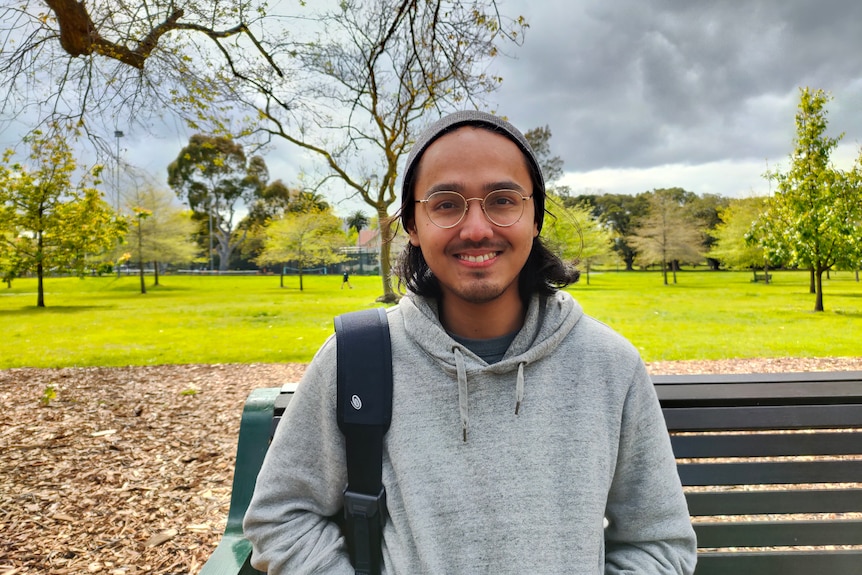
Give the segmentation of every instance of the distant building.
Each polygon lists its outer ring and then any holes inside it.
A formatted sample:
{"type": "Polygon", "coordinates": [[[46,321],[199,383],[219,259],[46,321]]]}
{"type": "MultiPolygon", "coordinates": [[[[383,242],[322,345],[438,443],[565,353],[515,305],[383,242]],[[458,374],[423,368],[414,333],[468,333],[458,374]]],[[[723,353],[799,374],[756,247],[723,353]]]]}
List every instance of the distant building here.
{"type": "Polygon", "coordinates": [[[355,246],[343,248],[342,251],[349,259],[341,264],[342,269],[348,271],[353,274],[364,275],[362,274],[372,275],[380,273],[380,266],[379,262],[380,252],[380,234],[378,229],[361,229],[358,235],[357,241],[355,246]]]}

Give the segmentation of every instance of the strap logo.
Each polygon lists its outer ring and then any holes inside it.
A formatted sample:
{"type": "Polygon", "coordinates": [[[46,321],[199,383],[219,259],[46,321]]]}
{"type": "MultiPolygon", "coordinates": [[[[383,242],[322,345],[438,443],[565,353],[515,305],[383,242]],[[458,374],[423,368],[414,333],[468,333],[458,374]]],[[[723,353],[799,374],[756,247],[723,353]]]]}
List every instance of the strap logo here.
{"type": "Polygon", "coordinates": [[[361,410],[362,406],[362,402],[359,396],[354,394],[351,399],[351,405],[354,409],[358,411],[361,410]]]}

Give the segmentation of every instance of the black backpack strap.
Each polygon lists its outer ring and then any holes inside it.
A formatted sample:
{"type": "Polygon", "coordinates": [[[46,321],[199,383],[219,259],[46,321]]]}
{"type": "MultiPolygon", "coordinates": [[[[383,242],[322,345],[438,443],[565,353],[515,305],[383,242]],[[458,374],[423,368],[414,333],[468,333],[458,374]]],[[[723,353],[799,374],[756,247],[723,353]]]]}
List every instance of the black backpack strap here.
{"type": "Polygon", "coordinates": [[[334,319],[337,341],[337,415],[338,425],[345,437],[348,485],[344,493],[345,531],[353,565],[358,575],[374,575],[380,573],[382,558],[382,531],[386,516],[385,491],[382,484],[382,464],[383,438],[391,422],[392,400],[392,367],[390,338],[386,312],[382,307],[339,315],[334,319]]]}

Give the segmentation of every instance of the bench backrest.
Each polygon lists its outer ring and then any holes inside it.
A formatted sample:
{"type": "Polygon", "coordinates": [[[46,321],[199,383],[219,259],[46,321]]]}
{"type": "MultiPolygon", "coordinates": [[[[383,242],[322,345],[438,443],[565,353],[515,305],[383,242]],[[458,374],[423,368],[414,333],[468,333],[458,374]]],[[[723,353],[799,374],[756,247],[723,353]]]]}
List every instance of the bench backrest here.
{"type": "MultiPolygon", "coordinates": [[[[862,571],[862,372],[817,372],[778,374],[652,376],[663,409],[698,538],[699,558],[696,575],[758,574],[803,575],[826,573],[833,575],[859,575],[862,571]]],[[[241,522],[270,440],[296,385],[288,384],[283,387],[254,390],[245,405],[238,443],[237,460],[228,522],[224,538],[202,570],[201,575],[258,574],[249,564],[250,544],[243,538],[241,522]]]]}
{"type": "Polygon", "coordinates": [[[862,372],[816,372],[774,374],[653,376],[662,406],[698,537],[700,551],[697,575],[744,573],[795,575],[819,573],[857,575],[862,572],[862,372]]]}

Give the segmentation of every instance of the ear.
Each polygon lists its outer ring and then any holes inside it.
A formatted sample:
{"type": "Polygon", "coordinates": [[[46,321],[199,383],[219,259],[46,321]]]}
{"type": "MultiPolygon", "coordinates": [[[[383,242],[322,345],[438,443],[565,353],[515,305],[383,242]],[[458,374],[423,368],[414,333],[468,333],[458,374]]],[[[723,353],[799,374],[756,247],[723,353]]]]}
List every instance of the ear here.
{"type": "Polygon", "coordinates": [[[538,225],[534,220],[534,229],[533,238],[538,237],[539,233],[538,225]]]}
{"type": "Polygon", "coordinates": [[[420,246],[418,234],[416,229],[415,220],[409,220],[405,225],[405,229],[409,236],[409,241],[415,248],[420,246]]]}

